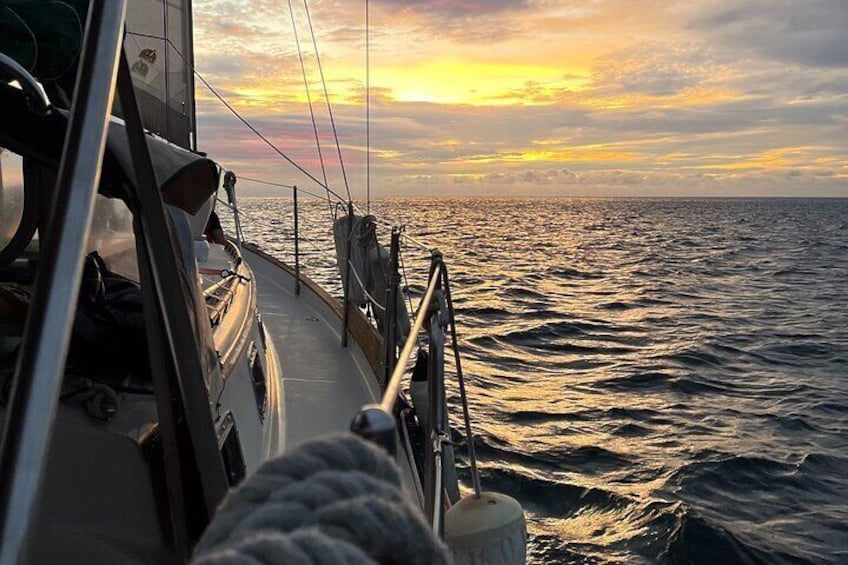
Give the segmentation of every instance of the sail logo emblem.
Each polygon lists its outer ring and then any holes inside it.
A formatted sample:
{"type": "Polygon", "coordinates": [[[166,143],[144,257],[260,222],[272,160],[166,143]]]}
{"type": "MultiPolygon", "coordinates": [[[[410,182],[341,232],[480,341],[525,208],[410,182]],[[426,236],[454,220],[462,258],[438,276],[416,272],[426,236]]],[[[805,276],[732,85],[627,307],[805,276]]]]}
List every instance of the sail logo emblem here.
{"type": "Polygon", "coordinates": [[[132,65],[131,71],[144,77],[148,74],[149,68],[147,64],[140,60],[132,65]]]}
{"type": "Polygon", "coordinates": [[[155,64],[157,57],[156,49],[146,48],[140,51],[138,55],[139,59],[131,68],[132,72],[146,78],[149,71],[149,67],[147,63],[155,64]]]}
{"type": "Polygon", "coordinates": [[[155,64],[157,56],[155,49],[146,48],[142,50],[139,54],[139,58],[147,61],[152,64],[155,64]]]}

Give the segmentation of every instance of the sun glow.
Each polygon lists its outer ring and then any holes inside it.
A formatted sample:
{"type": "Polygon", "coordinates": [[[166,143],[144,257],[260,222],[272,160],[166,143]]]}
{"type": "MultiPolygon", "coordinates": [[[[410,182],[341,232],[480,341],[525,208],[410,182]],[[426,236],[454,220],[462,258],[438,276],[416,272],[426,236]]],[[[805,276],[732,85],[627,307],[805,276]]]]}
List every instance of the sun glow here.
{"type": "MultiPolygon", "coordinates": [[[[399,179],[413,179],[400,190],[426,195],[438,183],[475,195],[484,185],[501,194],[521,194],[539,187],[539,194],[556,194],[564,171],[579,179],[588,196],[596,189],[622,195],[733,192],[752,195],[780,192],[844,194],[848,172],[844,131],[848,121],[843,90],[837,89],[832,61],[818,67],[780,50],[766,52],[751,43],[746,51],[705,26],[714,10],[707,1],[683,10],[655,4],[635,10],[628,3],[602,2],[576,8],[555,2],[480,2],[386,3],[372,10],[370,73],[373,173],[395,188],[399,179]]],[[[224,4],[216,0],[197,9],[198,68],[233,106],[261,124],[283,151],[304,156],[312,150],[313,135],[300,63],[287,12],[245,2],[239,25],[223,24],[224,4]]],[[[365,167],[365,59],[361,10],[354,3],[317,2],[313,16],[327,87],[353,177],[362,177],[365,167]]],[[[296,7],[307,77],[322,143],[331,143],[322,84],[303,15],[296,7]]],[[[199,86],[199,109],[206,118],[225,109],[199,86]]],[[[209,141],[231,139],[230,124],[204,128],[198,138],[209,141]]],[[[246,140],[238,145],[245,163],[264,155],[267,149],[246,140]]],[[[803,38],[815,44],[816,31],[803,38]]]]}
{"type": "Polygon", "coordinates": [[[505,64],[451,60],[425,62],[410,66],[396,66],[384,68],[375,73],[374,83],[391,90],[395,99],[401,102],[429,102],[445,104],[486,105],[525,105],[552,104],[562,93],[579,91],[584,88],[588,79],[583,70],[568,69],[530,64],[505,64]]]}

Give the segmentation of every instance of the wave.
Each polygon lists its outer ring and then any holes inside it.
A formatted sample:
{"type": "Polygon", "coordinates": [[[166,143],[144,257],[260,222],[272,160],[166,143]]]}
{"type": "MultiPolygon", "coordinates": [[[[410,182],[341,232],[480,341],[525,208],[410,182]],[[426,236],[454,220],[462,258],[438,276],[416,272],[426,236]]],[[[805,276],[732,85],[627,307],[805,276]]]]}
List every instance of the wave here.
{"type": "Polygon", "coordinates": [[[531,423],[543,421],[558,421],[562,420],[591,422],[596,421],[604,421],[611,419],[633,420],[643,422],[649,422],[661,417],[661,412],[652,409],[642,408],[607,407],[609,408],[579,408],[570,412],[550,412],[538,410],[523,410],[506,413],[503,416],[517,423],[531,423]]]}
{"type": "Polygon", "coordinates": [[[594,387],[618,392],[656,390],[661,391],[670,391],[687,395],[693,395],[714,393],[739,395],[743,393],[738,390],[738,386],[729,382],[715,382],[705,378],[694,375],[683,377],[660,371],[645,371],[593,382],[594,387]]]}
{"type": "MultiPolygon", "coordinates": [[[[591,475],[608,472],[630,466],[632,462],[629,457],[604,448],[599,446],[588,445],[582,446],[551,446],[545,449],[536,449],[530,454],[521,452],[510,446],[490,436],[484,437],[477,436],[474,443],[476,452],[480,460],[498,461],[513,464],[519,464],[528,468],[541,468],[573,471],[591,475]]],[[[466,452],[462,448],[461,453],[466,452]]]]}
{"type": "Polygon", "coordinates": [[[687,512],[683,513],[679,523],[670,536],[666,548],[657,558],[657,563],[665,565],[689,564],[694,565],[712,565],[716,564],[731,565],[776,565],[786,563],[800,563],[789,556],[779,554],[766,548],[758,549],[747,545],[728,530],[696,514],[687,512]]]}
{"type": "Polygon", "coordinates": [[[620,391],[627,390],[635,390],[667,387],[674,377],[667,373],[650,371],[612,378],[595,382],[594,386],[599,387],[604,389],[620,391]]]}
{"type": "Polygon", "coordinates": [[[506,332],[499,336],[486,335],[473,338],[468,342],[477,346],[494,347],[501,345],[541,349],[565,353],[586,353],[610,355],[619,355],[631,353],[648,343],[648,337],[632,332],[632,328],[603,323],[581,321],[555,322],[548,321],[536,326],[506,332]]]}
{"type": "Polygon", "coordinates": [[[606,276],[603,272],[597,271],[583,271],[575,268],[551,267],[546,267],[543,272],[546,276],[560,279],[571,280],[595,280],[602,279],[606,276]]]}
{"type": "MultiPolygon", "coordinates": [[[[485,431],[479,447],[485,487],[515,495],[529,511],[531,560],[540,563],[848,563],[848,467],[845,451],[848,434],[848,391],[845,387],[848,295],[848,260],[844,238],[848,200],[567,200],[526,200],[396,199],[371,203],[379,216],[400,218],[409,226],[427,226],[411,233],[420,239],[432,234],[450,270],[475,429],[485,431]]],[[[303,237],[332,247],[324,203],[302,204],[303,237]]],[[[335,257],[303,256],[302,271],[341,294],[335,257]]],[[[244,211],[271,219],[290,217],[288,199],[241,199],[244,211]]],[[[416,300],[424,293],[427,258],[406,252],[406,267],[424,268],[420,277],[411,269],[407,281],[416,300]]],[[[291,241],[266,230],[248,232],[291,261],[291,241]]],[[[450,379],[449,404],[458,404],[454,381],[450,379]]]]}
{"type": "Polygon", "coordinates": [[[784,462],[762,457],[733,455],[716,460],[694,461],[680,468],[669,478],[670,482],[682,488],[700,491],[706,488],[714,487],[739,490],[759,487],[778,476],[782,476],[797,470],[797,466],[789,462],[784,462]]]}
{"type": "Polygon", "coordinates": [[[597,308],[602,310],[617,311],[624,311],[642,307],[641,305],[636,303],[629,302],[615,301],[612,302],[604,303],[598,305],[597,308]]]}
{"type": "Polygon", "coordinates": [[[704,351],[694,350],[686,350],[662,356],[665,359],[673,363],[686,367],[697,367],[710,366],[717,367],[722,365],[724,361],[721,357],[704,351]]]}
{"type": "Polygon", "coordinates": [[[536,303],[544,303],[551,300],[553,296],[522,286],[513,286],[500,290],[500,295],[509,298],[527,299],[532,300],[536,303]]]}
{"type": "Polygon", "coordinates": [[[626,423],[617,427],[610,432],[614,435],[624,437],[635,437],[646,436],[655,432],[651,429],[642,425],[634,423],[626,423]]]}
{"type": "Polygon", "coordinates": [[[493,318],[505,318],[513,315],[513,312],[505,308],[497,307],[461,307],[455,302],[455,306],[457,314],[468,316],[472,316],[486,319],[490,321],[493,318]]]}
{"type": "Polygon", "coordinates": [[[601,488],[584,486],[566,482],[548,480],[509,468],[494,467],[486,470],[480,478],[486,489],[504,493],[526,503],[525,509],[537,517],[545,517],[566,518],[591,507],[597,510],[623,508],[633,503],[633,499],[601,488]]]}
{"type": "Polygon", "coordinates": [[[614,493],[604,489],[560,482],[552,482],[510,469],[497,468],[488,471],[483,478],[485,488],[500,491],[527,502],[526,509],[530,516],[530,553],[541,552],[544,562],[611,563],[710,564],[784,564],[804,562],[785,552],[776,552],[768,547],[759,547],[709,519],[698,514],[687,505],[655,499],[647,501],[614,493]],[[582,539],[563,544],[560,537],[548,535],[546,525],[568,524],[571,528],[589,528],[582,539]]]}
{"type": "Polygon", "coordinates": [[[788,356],[804,358],[817,358],[832,357],[838,349],[834,345],[826,343],[814,343],[809,342],[805,343],[799,343],[785,344],[768,348],[765,350],[773,353],[788,356]]]}

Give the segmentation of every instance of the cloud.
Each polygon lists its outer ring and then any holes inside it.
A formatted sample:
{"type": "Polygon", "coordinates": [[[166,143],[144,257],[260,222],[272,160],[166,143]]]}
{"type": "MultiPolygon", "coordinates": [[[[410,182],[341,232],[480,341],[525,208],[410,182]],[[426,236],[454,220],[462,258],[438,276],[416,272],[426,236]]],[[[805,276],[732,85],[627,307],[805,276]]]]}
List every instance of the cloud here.
{"type": "Polygon", "coordinates": [[[488,14],[519,10],[527,7],[527,2],[520,0],[376,0],[375,4],[397,9],[428,14],[435,14],[445,17],[456,17],[473,16],[477,17],[488,14]]]}
{"type": "Polygon", "coordinates": [[[807,66],[841,68],[848,67],[848,4],[843,0],[809,0],[801,2],[790,0],[755,0],[741,1],[735,0],[716,10],[701,14],[690,23],[690,29],[707,34],[712,39],[736,50],[743,58],[755,53],[758,57],[794,63],[807,66]]]}
{"type": "Polygon", "coordinates": [[[652,41],[612,52],[596,59],[593,68],[593,87],[598,94],[631,93],[644,94],[657,97],[672,96],[688,90],[719,84],[728,75],[732,59],[730,53],[721,53],[707,45],[693,41],[666,42],[652,41]]]}
{"type": "MultiPolygon", "coordinates": [[[[372,3],[372,185],[376,194],[593,194],[768,194],[770,183],[774,194],[848,194],[848,93],[848,74],[837,60],[846,47],[833,45],[836,37],[845,35],[845,2],[817,1],[813,7],[753,0],[737,5],[724,0],[709,0],[693,5],[657,0],[635,11],[631,0],[492,2],[482,0],[421,2],[381,0],[372,3]]],[[[231,0],[214,0],[202,8],[205,29],[199,32],[198,65],[229,100],[285,152],[319,177],[320,169],[287,8],[270,0],[244,6],[237,24],[220,24],[225,11],[242,5],[231,0]]],[[[365,142],[362,8],[340,0],[324,0],[311,6],[350,182],[356,194],[364,184],[365,142]]],[[[201,147],[246,174],[291,183],[304,180],[206,95],[201,95],[201,147]]],[[[311,50],[305,52],[322,148],[331,185],[343,191],[335,148],[311,50]]],[[[302,34],[308,33],[301,4],[295,1],[296,18],[302,34]]]]}

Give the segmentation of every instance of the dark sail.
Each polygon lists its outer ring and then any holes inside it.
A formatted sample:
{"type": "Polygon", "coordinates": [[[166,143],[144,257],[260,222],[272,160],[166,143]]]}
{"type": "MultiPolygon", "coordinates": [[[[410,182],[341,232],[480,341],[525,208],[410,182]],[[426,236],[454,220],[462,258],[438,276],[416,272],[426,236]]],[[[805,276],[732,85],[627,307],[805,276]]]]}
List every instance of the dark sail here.
{"type": "Polygon", "coordinates": [[[146,128],[175,144],[188,149],[195,149],[195,115],[191,5],[190,0],[130,0],[127,9],[127,33],[125,48],[131,69],[143,123],[146,128]]]}
{"type": "MultiPolygon", "coordinates": [[[[125,47],[132,73],[143,124],[146,128],[173,143],[187,149],[196,149],[191,0],[129,0],[127,10],[127,32],[125,47]]],[[[62,2],[47,0],[1,0],[0,5],[0,51],[10,55],[43,83],[54,103],[62,107],[70,105],[88,2],[84,0],[66,0],[62,2]]],[[[122,116],[116,99],[114,115],[122,116]]]]}

